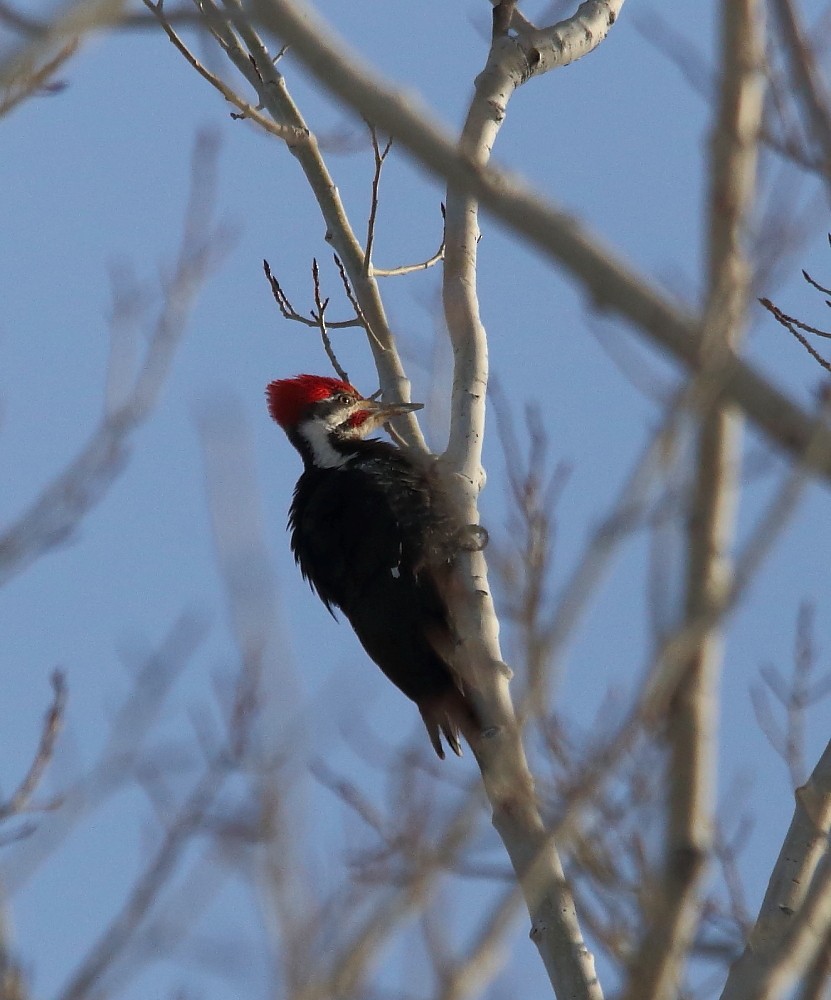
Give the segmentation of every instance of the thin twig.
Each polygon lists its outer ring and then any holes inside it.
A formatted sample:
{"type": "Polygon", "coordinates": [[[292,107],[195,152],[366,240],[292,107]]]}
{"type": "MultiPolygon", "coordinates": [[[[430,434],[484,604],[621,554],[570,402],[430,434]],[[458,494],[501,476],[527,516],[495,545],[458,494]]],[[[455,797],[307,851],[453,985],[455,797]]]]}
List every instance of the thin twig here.
{"type": "Polygon", "coordinates": [[[758,687],[751,689],[752,701],[760,726],[771,745],[787,766],[793,787],[797,788],[804,780],[806,770],[805,757],[805,717],[807,710],[831,692],[831,673],[814,679],[817,658],[813,640],[813,607],[803,602],[798,613],[793,666],[789,683],[773,666],[762,668],[761,673],[768,689],[780,704],[785,714],[784,726],[777,725],[764,688],[758,687]]]}
{"type": "Polygon", "coordinates": [[[746,842],[752,823],[747,817],[743,817],[733,837],[728,839],[723,828],[723,824],[717,820],[715,825],[713,849],[721,869],[730,909],[730,913],[742,940],[745,940],[752,926],[753,922],[748,908],[738,860],[741,846],[746,842]]]}
{"type": "Polygon", "coordinates": [[[233,119],[250,119],[272,135],[291,144],[296,144],[303,141],[309,141],[309,130],[278,123],[272,118],[262,114],[260,109],[255,107],[241,97],[223,81],[204,66],[189,49],[174,29],[163,9],[163,0],[159,0],[155,3],[150,0],[143,0],[144,4],[155,16],[170,40],[193,68],[219,92],[225,99],[239,110],[240,114],[230,114],[233,119]]]}
{"type": "Polygon", "coordinates": [[[16,790],[5,803],[0,803],[0,822],[30,809],[29,804],[32,796],[39,784],[47,767],[53,758],[55,745],[63,723],[67,694],[65,675],[59,670],[55,670],[52,675],[53,700],[45,716],[38,748],[27,772],[16,790]]]}
{"type": "Polygon", "coordinates": [[[810,43],[808,33],[804,30],[792,0],[774,0],[771,6],[777,22],[783,45],[788,61],[791,80],[791,90],[807,118],[809,131],[822,152],[825,182],[827,187],[831,184],[831,98],[810,43]]]}
{"type": "MultiPolygon", "coordinates": [[[[803,268],[802,273],[804,278],[810,285],[824,294],[831,295],[831,289],[828,288],[820,284],[803,268]]],[[[828,239],[831,246],[831,234],[829,234],[828,239]]]]}
{"type": "Polygon", "coordinates": [[[799,321],[785,314],[770,300],[766,298],[760,298],[760,302],[776,319],[781,325],[785,327],[819,364],[822,368],[831,373],[831,363],[822,357],[798,329],[802,328],[825,337],[831,336],[827,333],[806,326],[799,321]]]}
{"type": "MultiPolygon", "coordinates": [[[[318,330],[319,325],[315,318],[302,315],[295,310],[278,281],[271,271],[268,261],[263,259],[263,269],[271,287],[272,293],[284,318],[318,330]]],[[[360,328],[365,325],[359,317],[351,320],[335,321],[327,321],[327,328],[334,329],[360,328]]]]}
{"type": "MultiPolygon", "coordinates": [[[[303,12],[302,17],[288,0],[278,5],[252,0],[256,13],[270,30],[291,43],[294,54],[303,60],[315,77],[342,101],[392,132],[420,163],[490,209],[503,223],[560,263],[576,278],[598,310],[606,309],[621,316],[690,369],[700,367],[700,329],[695,319],[602,245],[581,225],[492,165],[472,165],[455,138],[436,128],[426,114],[415,109],[412,102],[348,54],[348,48],[320,19],[303,12]]],[[[793,457],[804,453],[814,436],[814,418],[747,363],[732,355],[724,364],[721,389],[727,400],[739,406],[765,436],[793,457]]],[[[811,449],[816,473],[831,480],[831,431],[823,431],[824,446],[811,449]]],[[[577,18],[574,25],[582,30],[588,48],[598,45],[605,36],[602,30],[585,31],[585,22],[577,18]]],[[[574,59],[578,54],[572,46],[562,55],[574,59]]]]}
{"type": "Polygon", "coordinates": [[[314,291],[315,309],[312,313],[312,318],[316,321],[316,325],[319,330],[325,351],[335,371],[343,381],[349,383],[349,377],[337,359],[328,334],[325,317],[325,312],[330,298],[322,299],[321,293],[319,269],[317,259],[313,257],[312,268],[313,285],[314,291]]]}
{"type": "Polygon", "coordinates": [[[477,933],[464,958],[448,971],[442,991],[436,1000],[463,1000],[487,994],[487,987],[498,974],[507,961],[507,952],[504,946],[505,939],[515,921],[522,903],[522,897],[517,885],[512,885],[502,893],[501,898],[493,904],[481,923],[477,933]]]}
{"type": "Polygon", "coordinates": [[[399,889],[386,895],[380,906],[363,919],[354,933],[333,955],[331,959],[297,994],[296,1000],[325,1000],[331,996],[364,995],[363,980],[369,961],[388,938],[390,931],[415,910],[424,906],[441,873],[453,864],[475,831],[479,808],[478,799],[473,793],[465,796],[444,825],[439,839],[412,859],[399,889]]]}
{"type": "Polygon", "coordinates": [[[375,277],[384,277],[405,275],[420,271],[425,270],[444,260],[445,254],[445,220],[446,214],[444,205],[442,203],[441,208],[443,223],[441,244],[435,254],[426,260],[418,263],[385,269],[372,266],[372,275],[375,277]]]}
{"type": "Polygon", "coordinates": [[[56,55],[42,66],[18,82],[16,86],[10,85],[7,89],[13,92],[0,101],[0,117],[7,114],[20,103],[38,91],[49,93],[55,93],[62,88],[63,84],[54,82],[50,83],[50,77],[77,51],[79,44],[78,39],[71,39],[60,50],[56,55]]]}
{"type": "Polygon", "coordinates": [[[69,539],[87,513],[104,497],[125,465],[133,432],[150,416],[172,365],[175,352],[185,331],[189,312],[202,286],[218,261],[224,235],[220,228],[212,229],[211,211],[214,204],[216,148],[210,135],[202,134],[194,146],[191,193],[184,221],[182,238],[174,273],[166,285],[164,298],[139,371],[121,390],[117,402],[108,397],[103,418],[81,451],[13,524],[0,533],[0,584],[4,583],[46,552],[69,539]]]}
{"type": "Polygon", "coordinates": [[[160,847],[152,861],[138,879],[116,917],[87,954],[67,985],[58,995],[59,1000],[81,1000],[97,994],[96,987],[121,957],[141,924],[158,901],[162,890],[174,875],[181,858],[209,808],[221,791],[226,770],[225,761],[219,760],[199,781],[166,834],[160,847]]]}
{"type": "Polygon", "coordinates": [[[798,319],[787,315],[768,299],[762,297],[759,302],[772,313],[779,322],[789,326],[792,325],[808,333],[811,333],[826,339],[831,339],[831,333],[805,323],[798,319]]]}
{"type": "Polygon", "coordinates": [[[355,312],[357,320],[364,328],[370,340],[380,348],[381,345],[364,313],[356,295],[353,291],[345,265],[339,256],[335,253],[333,256],[334,261],[338,270],[345,293],[355,312]]]}
{"type": "Polygon", "coordinates": [[[346,805],[353,811],[373,830],[384,839],[388,839],[385,831],[386,825],[384,818],[353,783],[337,774],[322,760],[318,760],[311,764],[310,771],[314,778],[333,793],[346,805]]]}
{"type": "Polygon", "coordinates": [[[407,275],[427,269],[444,260],[444,241],[434,255],[426,260],[415,264],[403,265],[391,268],[372,268],[373,277],[386,277],[407,275]]]}
{"type": "Polygon", "coordinates": [[[372,268],[371,260],[375,234],[375,227],[379,202],[380,180],[384,162],[392,147],[392,137],[388,139],[383,151],[380,148],[376,129],[373,124],[367,122],[370,134],[374,160],[374,170],[371,191],[371,198],[370,209],[367,227],[367,235],[363,269],[364,276],[369,276],[372,268]]]}
{"type": "Polygon", "coordinates": [[[173,685],[191,660],[204,637],[206,625],[192,616],[181,616],[174,624],[159,647],[148,654],[135,670],[129,692],[113,717],[104,745],[92,767],[62,790],[60,810],[41,824],[12,857],[3,871],[4,888],[10,895],[20,892],[40,866],[53,857],[82,821],[104,805],[135,776],[146,753],[148,734],[158,719],[173,685]]]}
{"type": "MultiPolygon", "coordinates": [[[[340,258],[361,305],[360,315],[365,318],[369,341],[381,385],[387,398],[410,399],[410,386],[394,341],[376,279],[363,274],[365,254],[346,213],[337,185],[322,157],[320,147],[313,135],[311,142],[301,144],[291,150],[305,175],[325,221],[327,241],[340,258]]],[[[226,54],[256,89],[260,103],[279,121],[304,129],[308,127],[283,78],[275,69],[272,56],[254,27],[251,5],[237,0],[223,0],[224,9],[220,10],[216,0],[200,0],[203,9],[209,12],[212,26],[216,28],[226,54]]],[[[406,436],[408,446],[423,453],[427,450],[416,416],[408,414],[398,420],[399,427],[406,436]]],[[[290,38],[284,37],[280,44],[290,44],[290,38]]]]}

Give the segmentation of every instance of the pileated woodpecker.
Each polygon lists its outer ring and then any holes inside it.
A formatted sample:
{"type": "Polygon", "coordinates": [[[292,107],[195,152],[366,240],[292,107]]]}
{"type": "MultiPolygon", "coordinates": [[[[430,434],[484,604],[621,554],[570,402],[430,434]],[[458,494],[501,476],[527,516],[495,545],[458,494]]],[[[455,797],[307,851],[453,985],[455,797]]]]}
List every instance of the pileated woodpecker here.
{"type": "Polygon", "coordinates": [[[304,460],[304,471],[296,485],[289,513],[292,550],[302,573],[333,616],[333,607],[342,610],[370,658],[376,662],[389,679],[418,706],[437,755],[444,759],[441,733],[456,754],[461,754],[459,733],[478,725],[463,683],[447,660],[455,638],[440,583],[458,546],[454,542],[459,530],[441,496],[424,473],[402,450],[385,441],[364,438],[392,417],[421,408],[421,404],[383,404],[360,395],[349,383],[328,377],[301,375],[269,383],[267,394],[269,411],[304,460]]]}

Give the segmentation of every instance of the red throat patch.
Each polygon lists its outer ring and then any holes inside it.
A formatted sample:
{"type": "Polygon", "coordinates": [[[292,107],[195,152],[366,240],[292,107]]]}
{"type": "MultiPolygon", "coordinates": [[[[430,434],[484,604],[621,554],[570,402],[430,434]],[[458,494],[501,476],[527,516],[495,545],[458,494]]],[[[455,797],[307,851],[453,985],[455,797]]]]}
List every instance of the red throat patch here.
{"type": "Polygon", "coordinates": [[[349,427],[357,428],[361,427],[366,420],[371,417],[372,413],[368,410],[361,410],[352,414],[348,419],[349,427]]]}
{"type": "Polygon", "coordinates": [[[309,405],[331,397],[343,391],[360,399],[360,394],[349,383],[333,378],[306,374],[302,374],[293,378],[273,381],[267,386],[266,393],[270,416],[284,429],[295,427],[301,420],[305,411],[309,405]]]}

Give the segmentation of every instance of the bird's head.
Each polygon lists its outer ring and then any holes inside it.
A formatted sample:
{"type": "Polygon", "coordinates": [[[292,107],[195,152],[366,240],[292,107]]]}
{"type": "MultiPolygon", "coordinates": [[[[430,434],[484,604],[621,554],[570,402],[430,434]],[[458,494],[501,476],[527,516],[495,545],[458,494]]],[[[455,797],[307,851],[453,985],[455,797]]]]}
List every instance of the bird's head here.
{"type": "Polygon", "coordinates": [[[283,429],[305,459],[320,467],[338,468],[349,460],[349,444],[364,437],[381,426],[393,417],[422,408],[420,403],[382,403],[374,399],[364,397],[349,383],[329,377],[304,374],[292,378],[272,381],[266,391],[270,415],[283,429]]]}

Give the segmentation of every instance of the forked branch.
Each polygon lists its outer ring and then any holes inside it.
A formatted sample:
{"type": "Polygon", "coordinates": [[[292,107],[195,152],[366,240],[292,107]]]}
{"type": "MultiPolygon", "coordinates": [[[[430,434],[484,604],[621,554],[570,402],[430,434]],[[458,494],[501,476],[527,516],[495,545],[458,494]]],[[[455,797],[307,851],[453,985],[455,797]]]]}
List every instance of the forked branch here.
{"type": "Polygon", "coordinates": [[[445,228],[446,212],[445,207],[442,203],[441,210],[443,223],[441,244],[435,254],[425,260],[418,263],[400,266],[386,269],[373,267],[372,272],[375,277],[401,276],[425,270],[444,260],[446,245],[446,232],[445,228]]]}
{"type": "MultiPolygon", "coordinates": [[[[311,309],[308,316],[296,311],[278,280],[271,270],[268,260],[263,260],[263,268],[270,285],[273,295],[283,317],[288,320],[299,323],[310,328],[319,329],[319,324],[316,311],[311,309]]],[[[357,314],[353,319],[327,321],[328,329],[334,329],[364,328],[364,322],[357,314]]],[[[318,263],[314,259],[312,269],[316,308],[319,308],[318,298],[320,297],[318,263]]],[[[327,297],[325,305],[330,301],[327,297]]]]}
{"type": "Polygon", "coordinates": [[[349,383],[349,376],[339,363],[333,349],[327,330],[325,311],[329,302],[328,297],[324,300],[321,293],[319,267],[315,257],[312,264],[312,273],[314,290],[315,308],[311,315],[316,321],[326,353],[336,372],[342,380],[349,383]]]}
{"type": "MultiPolygon", "coordinates": [[[[328,90],[389,133],[423,165],[449,182],[457,190],[474,197],[512,229],[562,265],[578,280],[597,309],[610,311],[622,317],[691,370],[701,364],[700,329],[694,318],[628,265],[568,215],[515,181],[510,175],[491,166],[474,164],[458,147],[457,141],[379,75],[368,70],[343,41],[305,9],[302,16],[290,0],[275,5],[267,0],[250,0],[251,10],[284,41],[328,90]]],[[[771,441],[796,458],[810,451],[813,471],[831,480],[831,431],[820,427],[817,438],[814,415],[802,409],[747,363],[732,355],[725,361],[721,375],[721,391],[742,410],[771,441]]],[[[575,18],[572,26],[595,45],[604,39],[610,18],[622,4],[590,5],[593,19],[575,18]]],[[[576,43],[562,46],[560,59],[586,52],[576,43]]]]}
{"type": "Polygon", "coordinates": [[[374,169],[372,183],[370,207],[367,228],[367,234],[363,270],[364,276],[369,276],[372,270],[372,252],[374,243],[376,222],[379,203],[380,183],[381,174],[384,163],[392,147],[393,140],[389,137],[382,150],[379,142],[376,127],[367,121],[370,134],[374,161],[374,169]]]}
{"type": "Polygon", "coordinates": [[[233,119],[249,119],[277,138],[294,143],[309,140],[308,130],[281,124],[263,113],[260,107],[253,106],[199,61],[174,28],[164,9],[163,0],[159,0],[155,3],[150,0],[143,0],[144,4],[154,15],[172,43],[192,67],[231,104],[237,107],[239,114],[231,113],[233,119]]]}
{"type": "MultiPolygon", "coordinates": [[[[325,313],[330,301],[328,297],[324,299],[321,292],[320,273],[317,259],[314,257],[312,264],[313,291],[315,306],[307,317],[296,311],[271,270],[268,261],[263,261],[264,272],[270,284],[274,298],[284,318],[318,330],[326,353],[334,369],[342,380],[349,382],[347,374],[340,364],[336,356],[327,329],[366,328],[359,314],[352,320],[328,322],[325,313]]],[[[350,299],[355,308],[358,304],[350,299]]],[[[342,280],[344,275],[341,269],[342,280]]]]}
{"type": "Polygon", "coordinates": [[[831,363],[822,356],[804,335],[803,331],[819,336],[829,338],[831,334],[816,327],[807,324],[796,318],[785,313],[768,298],[760,298],[760,302],[774,317],[805,349],[818,364],[827,372],[831,373],[831,363]]]}

